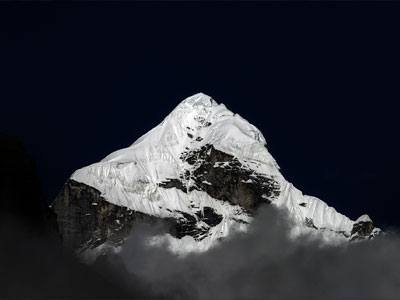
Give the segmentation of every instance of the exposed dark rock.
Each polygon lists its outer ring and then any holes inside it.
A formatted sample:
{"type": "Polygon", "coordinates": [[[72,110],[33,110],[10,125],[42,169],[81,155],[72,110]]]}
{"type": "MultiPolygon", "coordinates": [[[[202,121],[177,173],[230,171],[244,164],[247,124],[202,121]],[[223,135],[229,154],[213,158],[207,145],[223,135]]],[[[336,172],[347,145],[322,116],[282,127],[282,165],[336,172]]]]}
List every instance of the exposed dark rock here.
{"type": "Polygon", "coordinates": [[[135,222],[148,223],[152,224],[158,221],[156,217],[130,210],[125,207],[115,205],[104,200],[100,193],[97,189],[70,179],[66,183],[53,203],[52,206],[57,216],[57,221],[60,233],[64,244],[69,247],[74,249],[84,244],[91,249],[103,243],[107,240],[114,242],[119,242],[130,233],[135,222]]]}
{"type": "Polygon", "coordinates": [[[307,203],[303,202],[298,204],[303,207],[307,207],[307,203]]]}
{"type": "Polygon", "coordinates": [[[338,234],[340,234],[347,238],[351,236],[345,231],[339,231],[333,230],[329,228],[323,227],[317,228],[319,227],[313,227],[314,229],[318,229],[324,231],[329,231],[334,232],[338,234]]]}
{"type": "Polygon", "coordinates": [[[306,218],[305,220],[305,224],[306,226],[311,228],[318,229],[314,224],[313,219],[311,218],[306,218]]]}
{"type": "Polygon", "coordinates": [[[159,186],[165,188],[172,188],[174,187],[180,190],[181,190],[186,193],[187,191],[186,186],[184,186],[181,180],[177,179],[169,179],[163,182],[159,183],[159,186]]]}
{"type": "Polygon", "coordinates": [[[373,222],[369,221],[363,222],[365,221],[362,221],[355,223],[351,232],[352,237],[353,236],[351,240],[364,239],[368,237],[371,238],[372,236],[371,234],[374,228],[373,222]]]}
{"type": "Polygon", "coordinates": [[[190,191],[195,189],[204,191],[212,197],[220,200],[227,201],[235,205],[239,205],[246,210],[253,211],[262,203],[270,203],[271,200],[279,195],[279,186],[274,179],[258,173],[240,163],[238,159],[231,155],[216,149],[211,145],[207,144],[199,149],[185,152],[180,156],[182,160],[193,166],[191,170],[187,170],[180,175],[180,179],[169,179],[159,185],[165,188],[170,188],[175,187],[185,192],[190,191]],[[188,182],[190,178],[194,185],[188,186],[183,182],[188,182]]]}
{"type": "Polygon", "coordinates": [[[211,125],[212,123],[208,121],[206,121],[206,119],[202,117],[199,116],[194,118],[195,120],[196,121],[202,125],[197,126],[197,129],[199,129],[203,127],[207,127],[211,125]]]}
{"type": "Polygon", "coordinates": [[[364,222],[362,221],[361,221],[354,224],[353,227],[351,234],[353,235],[353,234],[357,233],[360,235],[364,236],[368,236],[372,231],[374,227],[373,222],[369,221],[364,222]]]}
{"type": "Polygon", "coordinates": [[[204,212],[200,212],[195,216],[179,211],[176,212],[182,216],[178,218],[161,218],[136,211],[131,210],[125,207],[115,205],[106,201],[98,190],[85,184],[69,179],[54,202],[52,206],[57,216],[58,227],[65,246],[74,249],[81,247],[88,248],[93,248],[104,243],[106,241],[116,244],[120,244],[131,232],[135,224],[143,223],[150,224],[161,223],[165,231],[178,238],[188,235],[192,236],[196,239],[203,239],[209,230],[210,226],[214,226],[222,221],[222,216],[216,214],[212,208],[208,207],[204,207],[204,212]],[[205,222],[208,226],[198,226],[199,221],[205,222]]]}
{"type": "Polygon", "coordinates": [[[198,240],[200,240],[205,237],[205,234],[209,231],[209,227],[206,228],[204,227],[197,226],[198,222],[196,218],[196,217],[184,212],[178,212],[183,216],[175,221],[176,222],[172,221],[176,224],[171,228],[170,233],[171,235],[178,238],[181,238],[188,235],[193,237],[198,240]]]}
{"type": "Polygon", "coordinates": [[[168,219],[169,224],[171,224],[169,232],[172,236],[179,238],[189,235],[198,240],[203,239],[207,234],[210,228],[217,225],[222,221],[223,217],[215,212],[213,208],[209,207],[204,207],[203,211],[199,211],[196,213],[196,217],[187,213],[180,211],[176,211],[181,214],[181,217],[177,219],[169,218],[168,219]],[[200,220],[208,225],[206,226],[200,225],[200,220]]]}
{"type": "Polygon", "coordinates": [[[200,220],[204,222],[208,225],[212,227],[217,225],[222,221],[223,217],[215,212],[211,207],[205,207],[202,209],[204,210],[197,213],[196,214],[200,220]]]}

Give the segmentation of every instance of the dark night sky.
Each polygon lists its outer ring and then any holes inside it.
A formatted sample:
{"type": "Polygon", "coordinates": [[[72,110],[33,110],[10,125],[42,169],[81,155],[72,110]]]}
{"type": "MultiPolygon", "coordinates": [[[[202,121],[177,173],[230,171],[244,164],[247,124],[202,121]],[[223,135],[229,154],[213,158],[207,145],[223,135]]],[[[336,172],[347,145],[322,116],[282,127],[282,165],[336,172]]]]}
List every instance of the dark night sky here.
{"type": "Polygon", "coordinates": [[[400,4],[396,3],[184,3],[117,3],[0,3],[0,49],[1,103],[0,132],[19,137],[37,163],[47,199],[50,203],[70,174],[76,169],[98,161],[113,151],[125,147],[159,123],[184,98],[202,90],[258,127],[267,139],[269,150],[277,161],[284,176],[304,192],[318,197],[353,219],[367,212],[379,227],[400,226],[398,214],[399,144],[398,117],[400,54],[400,4]]]}

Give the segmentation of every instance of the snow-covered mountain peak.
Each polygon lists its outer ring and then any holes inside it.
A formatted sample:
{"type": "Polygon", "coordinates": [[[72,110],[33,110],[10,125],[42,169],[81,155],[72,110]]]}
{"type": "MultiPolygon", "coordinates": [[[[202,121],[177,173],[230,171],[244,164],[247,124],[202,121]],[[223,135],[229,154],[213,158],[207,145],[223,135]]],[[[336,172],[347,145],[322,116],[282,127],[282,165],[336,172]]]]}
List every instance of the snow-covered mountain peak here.
{"type": "Polygon", "coordinates": [[[200,92],[183,100],[178,106],[179,107],[180,107],[184,105],[190,105],[194,107],[198,106],[205,107],[211,107],[218,106],[218,103],[213,99],[209,96],[201,92],[200,92]]]}
{"type": "Polygon", "coordinates": [[[261,132],[253,125],[239,115],[232,112],[223,104],[219,104],[209,96],[199,93],[185,99],[157,126],[134,142],[130,147],[114,152],[102,160],[102,162],[125,162],[134,160],[138,153],[147,153],[146,156],[153,152],[161,153],[166,153],[175,159],[179,161],[178,154],[190,149],[199,149],[205,145],[211,144],[216,148],[229,154],[245,159],[260,161],[276,169],[280,169],[277,164],[265,147],[266,141],[261,132]],[[140,147],[141,151],[137,151],[140,147]]]}
{"type": "MultiPolygon", "coordinates": [[[[125,221],[127,230],[138,220],[156,218],[166,220],[172,227],[169,241],[173,250],[179,252],[204,251],[237,228],[245,229],[258,206],[267,203],[286,210],[296,225],[292,233],[319,232],[329,242],[340,242],[368,237],[378,234],[380,229],[375,228],[367,215],[363,215],[355,222],[341,214],[318,198],[304,195],[283,177],[276,162],[265,146],[266,142],[262,134],[256,127],[240,116],[228,110],[224,104],[219,104],[210,97],[202,93],[198,93],[184,100],[158,125],[138,139],[130,146],[112,153],[99,162],[78,170],[73,174],[60,197],[59,204],[56,208],[61,215],[70,213],[68,203],[84,196],[86,204],[94,211],[85,215],[102,214],[93,219],[96,223],[106,210],[117,211],[125,219],[117,219],[116,225],[104,233],[107,238],[91,239],[85,247],[92,247],[108,239],[109,232],[116,234],[125,221]],[[94,209],[99,203],[99,199],[107,203],[94,209]],[[85,192],[92,196],[86,197],[85,192]]],[[[77,232],[76,227],[67,232],[77,232]]],[[[78,227],[80,221],[72,223],[78,227]]]]}
{"type": "Polygon", "coordinates": [[[368,215],[366,214],[365,214],[361,216],[355,221],[356,223],[361,222],[372,222],[372,221],[368,215]]]}

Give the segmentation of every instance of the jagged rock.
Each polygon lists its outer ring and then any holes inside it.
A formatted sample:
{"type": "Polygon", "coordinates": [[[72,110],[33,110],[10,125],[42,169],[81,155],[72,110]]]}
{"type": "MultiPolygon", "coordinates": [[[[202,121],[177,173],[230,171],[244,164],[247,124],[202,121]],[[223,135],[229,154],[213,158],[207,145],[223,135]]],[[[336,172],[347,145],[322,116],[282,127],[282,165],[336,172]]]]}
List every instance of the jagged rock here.
{"type": "Polygon", "coordinates": [[[180,177],[182,179],[169,179],[159,184],[161,187],[168,188],[174,187],[185,192],[197,189],[205,192],[215,199],[227,201],[235,205],[239,205],[245,209],[253,212],[261,203],[270,203],[271,200],[279,196],[279,184],[271,178],[264,175],[258,174],[254,171],[245,167],[239,160],[232,155],[223,152],[214,148],[213,145],[207,144],[199,149],[185,152],[179,157],[184,161],[193,166],[193,168],[185,171],[180,177]],[[188,182],[194,182],[194,185],[189,185],[188,182]]]}
{"type": "Polygon", "coordinates": [[[361,221],[356,223],[355,223],[351,232],[352,238],[352,240],[363,239],[367,238],[368,236],[369,238],[373,231],[373,230],[375,227],[372,221],[368,221],[364,222],[365,221],[361,221]]]}
{"type": "Polygon", "coordinates": [[[156,217],[137,212],[131,211],[125,207],[117,206],[104,200],[98,190],[89,186],[69,179],[60,192],[52,205],[53,209],[57,215],[57,221],[62,238],[65,245],[71,248],[77,248],[84,244],[91,249],[109,239],[117,241],[128,235],[132,228],[134,221],[138,221],[146,223],[152,223],[156,222],[156,217]]]}
{"type": "Polygon", "coordinates": [[[204,207],[202,212],[199,212],[196,214],[200,220],[204,222],[208,225],[210,226],[214,226],[218,224],[223,220],[222,216],[214,212],[216,211],[210,207],[204,207]]]}
{"type": "Polygon", "coordinates": [[[351,241],[358,240],[370,239],[382,233],[382,232],[375,227],[372,221],[368,215],[362,215],[357,219],[353,225],[353,227],[351,233],[351,241]]]}
{"type": "Polygon", "coordinates": [[[305,225],[310,228],[317,229],[318,229],[314,224],[313,219],[311,218],[306,218],[305,221],[305,225]]]}
{"type": "Polygon", "coordinates": [[[187,234],[197,239],[202,239],[211,227],[221,222],[223,216],[217,215],[211,207],[204,207],[203,211],[197,213],[197,218],[189,214],[179,211],[180,218],[161,218],[129,209],[129,208],[118,206],[106,201],[98,190],[85,184],[69,179],[60,192],[53,204],[52,207],[57,216],[58,228],[65,246],[74,249],[82,248],[84,249],[97,247],[107,241],[116,245],[121,244],[126,237],[130,234],[135,224],[154,224],[159,223],[163,229],[174,237],[181,238],[187,234]],[[196,226],[199,221],[206,223],[209,227],[202,227],[196,226]]]}

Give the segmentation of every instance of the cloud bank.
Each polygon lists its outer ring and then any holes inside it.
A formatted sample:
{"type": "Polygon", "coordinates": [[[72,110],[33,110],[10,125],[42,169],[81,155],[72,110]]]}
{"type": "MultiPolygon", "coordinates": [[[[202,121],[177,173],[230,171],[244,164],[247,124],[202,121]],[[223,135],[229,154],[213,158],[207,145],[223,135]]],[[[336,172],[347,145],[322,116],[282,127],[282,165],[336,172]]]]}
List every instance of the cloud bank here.
{"type": "Polygon", "coordinates": [[[268,299],[397,299],[400,295],[400,240],[397,235],[390,233],[370,241],[351,243],[347,246],[323,246],[315,239],[309,236],[304,236],[296,240],[288,238],[290,221],[284,212],[269,206],[261,209],[247,233],[237,233],[231,238],[224,241],[217,247],[205,253],[178,257],[172,254],[165,247],[153,248],[146,246],[146,239],[155,232],[153,227],[143,226],[136,228],[118,256],[113,258],[114,263],[118,260],[128,274],[142,280],[146,285],[147,297],[166,298],[181,298],[208,299],[212,298],[239,299],[259,298],[268,299]]]}
{"type": "Polygon", "coordinates": [[[14,219],[1,218],[0,233],[2,240],[0,251],[0,298],[63,298],[166,299],[256,299],[398,299],[400,294],[400,239],[397,234],[389,233],[370,241],[351,243],[347,246],[323,246],[315,239],[309,236],[304,236],[295,240],[288,238],[290,221],[284,212],[269,206],[261,209],[246,233],[237,232],[214,248],[205,253],[179,257],[169,252],[166,245],[159,247],[148,247],[147,242],[149,237],[160,232],[158,228],[146,226],[137,226],[118,255],[101,258],[92,266],[83,265],[51,238],[47,236],[33,234],[29,228],[14,219]]]}

